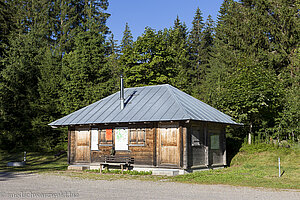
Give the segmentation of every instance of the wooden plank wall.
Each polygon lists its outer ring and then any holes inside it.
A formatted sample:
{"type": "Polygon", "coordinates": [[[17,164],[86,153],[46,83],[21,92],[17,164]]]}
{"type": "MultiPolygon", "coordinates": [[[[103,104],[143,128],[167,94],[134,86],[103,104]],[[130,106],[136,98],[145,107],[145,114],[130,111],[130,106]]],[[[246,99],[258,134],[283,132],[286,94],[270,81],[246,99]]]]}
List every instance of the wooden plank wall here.
{"type": "Polygon", "coordinates": [[[131,156],[133,156],[135,160],[135,164],[146,165],[154,165],[153,160],[154,153],[153,155],[154,143],[154,135],[155,129],[153,128],[146,128],[146,139],[145,146],[129,146],[129,150],[131,151],[131,156]]]}
{"type": "Polygon", "coordinates": [[[69,127],[68,132],[68,154],[69,154],[68,156],[68,160],[69,164],[70,164],[74,163],[75,159],[76,148],[75,135],[75,127],[69,127]]]}
{"type": "MultiPolygon", "coordinates": [[[[159,129],[159,123],[155,122],[153,123],[128,124],[112,125],[87,126],[90,130],[91,128],[106,129],[113,129],[119,127],[138,128],[145,128],[146,132],[146,141],[145,146],[129,146],[129,151],[116,151],[116,155],[129,155],[135,159],[135,164],[142,165],[158,166],[157,160],[160,158],[156,157],[160,150],[157,144],[157,141],[159,129]]],[[[222,129],[222,133],[220,142],[222,142],[223,163],[226,165],[226,146],[225,131],[225,126],[220,124],[203,122],[194,122],[186,123],[182,121],[179,123],[180,141],[180,166],[184,169],[188,169],[193,166],[192,153],[191,140],[191,136],[192,126],[202,126],[204,127],[206,150],[206,165],[208,166],[211,164],[209,158],[209,153],[208,142],[209,138],[208,131],[210,129],[222,129]]],[[[76,146],[75,129],[82,128],[86,126],[77,126],[75,127],[69,127],[68,133],[69,143],[68,149],[69,153],[69,162],[70,164],[74,163],[76,156],[76,146]]],[[[96,163],[100,161],[99,157],[102,155],[111,155],[112,146],[99,146],[99,150],[91,151],[91,160],[88,162],[96,163]]]]}
{"type": "MultiPolygon", "coordinates": [[[[135,160],[135,164],[144,165],[154,165],[155,163],[154,152],[155,152],[154,148],[155,144],[154,142],[155,132],[155,128],[153,128],[153,123],[147,124],[142,123],[144,124],[135,124],[112,126],[93,126],[93,128],[106,129],[113,129],[119,127],[128,127],[129,129],[134,128],[145,128],[146,131],[145,146],[133,146],[129,145],[128,151],[115,151],[115,155],[128,155],[134,158],[135,160]]],[[[99,157],[105,155],[110,155],[112,150],[112,146],[101,146],[100,144],[98,151],[91,151],[91,162],[98,162],[100,161],[99,157]]]]}

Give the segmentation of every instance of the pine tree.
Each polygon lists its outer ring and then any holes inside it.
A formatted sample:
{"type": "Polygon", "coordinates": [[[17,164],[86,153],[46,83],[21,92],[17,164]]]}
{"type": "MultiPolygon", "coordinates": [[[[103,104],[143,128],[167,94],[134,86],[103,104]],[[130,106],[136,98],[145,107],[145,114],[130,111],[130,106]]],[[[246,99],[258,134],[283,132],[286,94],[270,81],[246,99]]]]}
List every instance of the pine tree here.
{"type": "Polygon", "coordinates": [[[195,74],[196,78],[195,76],[197,82],[200,82],[201,78],[201,74],[202,69],[201,69],[200,65],[202,65],[202,59],[201,61],[203,46],[202,42],[203,36],[203,31],[204,25],[203,20],[202,13],[199,8],[197,8],[193,22],[192,21],[193,26],[189,36],[190,50],[191,58],[192,62],[193,70],[192,74],[195,74]]]}
{"type": "Polygon", "coordinates": [[[110,78],[110,71],[105,66],[105,52],[104,37],[100,34],[90,31],[78,33],[75,39],[75,49],[64,56],[63,60],[62,75],[63,73],[62,83],[61,102],[64,108],[62,113],[68,114],[78,109],[104,97],[110,93],[110,86],[106,83],[110,78]]]}
{"type": "MultiPolygon", "coordinates": [[[[120,56],[119,61],[120,67],[119,65],[120,70],[120,74],[127,73],[132,66],[133,60],[132,61],[133,49],[133,43],[134,43],[132,34],[129,26],[127,22],[125,25],[125,29],[123,33],[123,36],[121,41],[120,50],[120,56]]],[[[126,76],[124,80],[128,80],[126,76]]],[[[129,86],[128,84],[127,86],[129,86]]]]}
{"type": "Polygon", "coordinates": [[[121,43],[121,50],[123,53],[129,49],[127,48],[131,48],[133,44],[133,37],[130,29],[128,23],[126,23],[124,32],[123,33],[123,37],[121,43]]]}
{"type": "Polygon", "coordinates": [[[176,20],[174,22],[174,27],[169,30],[169,34],[168,39],[169,37],[168,50],[170,55],[172,55],[172,60],[170,68],[174,71],[175,71],[176,76],[172,79],[170,83],[175,86],[186,92],[190,93],[190,86],[191,84],[188,78],[189,76],[190,61],[188,50],[188,33],[186,25],[180,21],[179,17],[177,16],[176,20]]]}
{"type": "Polygon", "coordinates": [[[205,23],[204,30],[203,29],[202,45],[203,49],[202,60],[202,64],[204,67],[204,75],[207,69],[209,68],[209,63],[213,46],[214,44],[214,37],[213,39],[214,31],[214,22],[211,17],[210,15],[209,15],[205,23]]]}
{"type": "MultiPolygon", "coordinates": [[[[10,32],[13,31],[14,26],[13,17],[13,8],[9,6],[9,3],[7,2],[1,1],[0,4],[0,28],[1,26],[0,33],[0,59],[1,61],[4,57],[5,49],[8,48],[8,43],[10,32]]],[[[1,62],[0,65],[0,72],[3,67],[1,64],[1,62]]]]}
{"type": "Polygon", "coordinates": [[[83,12],[81,17],[83,22],[83,30],[86,31],[88,30],[101,33],[105,36],[109,33],[108,27],[106,26],[106,22],[110,14],[106,13],[105,11],[107,10],[108,6],[108,0],[87,0],[85,1],[84,2],[84,7],[83,12]]]}
{"type": "Polygon", "coordinates": [[[57,52],[53,51],[48,47],[44,49],[45,53],[41,61],[40,74],[38,81],[38,89],[39,98],[36,102],[36,112],[39,114],[32,119],[32,133],[34,133],[36,144],[40,149],[48,151],[54,150],[57,145],[61,142],[65,142],[67,137],[66,132],[59,129],[55,129],[51,128],[48,124],[53,121],[61,117],[62,117],[62,109],[60,105],[59,96],[61,88],[61,67],[60,56],[57,52]]]}
{"type": "MultiPolygon", "coordinates": [[[[48,18],[45,14],[48,10],[48,1],[16,1],[14,2],[10,2],[15,12],[14,18],[15,26],[14,30],[9,36],[8,43],[10,47],[5,49],[4,68],[1,73],[1,89],[0,98],[1,106],[0,106],[2,122],[3,137],[4,141],[7,141],[6,145],[11,145],[12,148],[32,144],[34,134],[30,134],[32,129],[32,119],[38,115],[36,102],[39,98],[37,87],[38,83],[38,78],[40,74],[39,69],[43,55],[42,49],[47,45],[47,36],[49,36],[47,29],[48,25],[48,18]]],[[[33,145],[32,148],[37,147],[33,145]]]]}
{"type": "Polygon", "coordinates": [[[11,145],[12,149],[17,145],[21,146],[29,143],[31,124],[31,119],[36,116],[34,103],[38,97],[37,90],[38,76],[39,56],[38,49],[32,44],[34,39],[32,35],[25,35],[10,41],[10,50],[6,53],[10,56],[5,59],[5,64],[6,68],[2,70],[1,76],[0,95],[0,100],[1,104],[0,108],[1,112],[1,117],[3,121],[2,134],[4,133],[4,140],[7,140],[6,145],[11,145]]]}
{"type": "Polygon", "coordinates": [[[109,70],[110,68],[111,80],[110,80],[112,88],[112,92],[119,90],[119,81],[121,72],[120,61],[120,47],[117,43],[118,41],[114,39],[114,35],[112,33],[111,36],[109,38],[107,45],[107,55],[108,55],[106,59],[107,61],[105,65],[106,65],[109,70]]]}
{"type": "Polygon", "coordinates": [[[202,98],[203,95],[202,86],[205,78],[206,72],[209,67],[209,60],[210,60],[213,43],[213,21],[209,15],[205,25],[203,22],[202,14],[199,8],[198,8],[195,15],[193,22],[193,26],[189,36],[189,50],[191,55],[190,58],[191,59],[190,63],[191,67],[189,70],[189,80],[192,84],[191,89],[192,87],[192,95],[198,98],[202,98]]]}

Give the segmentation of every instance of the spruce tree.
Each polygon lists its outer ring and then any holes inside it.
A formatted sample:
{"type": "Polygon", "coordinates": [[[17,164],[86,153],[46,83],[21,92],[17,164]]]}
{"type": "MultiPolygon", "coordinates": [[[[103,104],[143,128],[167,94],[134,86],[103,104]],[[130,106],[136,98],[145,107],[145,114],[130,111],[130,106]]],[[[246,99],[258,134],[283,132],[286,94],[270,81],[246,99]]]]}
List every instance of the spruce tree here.
{"type": "MultiPolygon", "coordinates": [[[[14,24],[13,17],[13,8],[11,7],[10,6],[8,2],[2,1],[0,3],[0,28],[1,26],[0,33],[0,59],[1,61],[4,57],[5,49],[7,49],[9,44],[8,43],[10,33],[13,31],[14,24]]],[[[1,66],[2,61],[0,64],[0,71],[5,66],[1,66]]]]}
{"type": "Polygon", "coordinates": [[[175,71],[176,76],[172,79],[170,83],[186,92],[191,93],[190,89],[191,83],[188,78],[189,77],[190,61],[188,50],[188,33],[186,25],[180,21],[179,17],[177,16],[176,20],[174,21],[174,25],[169,31],[168,42],[168,48],[169,54],[173,55],[172,56],[172,60],[170,68],[174,71],[175,71]]]}
{"type": "Polygon", "coordinates": [[[191,67],[189,70],[189,82],[192,82],[191,91],[192,95],[198,98],[202,98],[203,96],[202,85],[204,81],[207,70],[209,67],[209,60],[210,60],[213,43],[213,21],[209,15],[205,25],[203,22],[202,14],[199,8],[198,8],[194,17],[192,31],[190,32],[189,39],[190,62],[191,67]]]}
{"type": "MultiPolygon", "coordinates": [[[[129,70],[132,66],[132,58],[131,60],[133,53],[133,43],[134,43],[132,34],[129,26],[128,23],[126,23],[121,42],[120,49],[120,56],[119,60],[120,68],[120,73],[126,73],[126,71],[130,71],[129,70]]],[[[128,80],[126,76],[124,80],[128,80]]],[[[129,86],[128,84],[127,86],[129,86]]]]}
{"type": "Polygon", "coordinates": [[[35,117],[37,113],[36,112],[35,102],[38,97],[37,88],[38,80],[37,78],[39,73],[38,69],[39,63],[39,50],[33,45],[35,37],[34,39],[32,35],[23,35],[10,41],[10,48],[7,53],[8,57],[5,58],[5,69],[3,69],[1,73],[0,98],[1,105],[0,107],[3,126],[2,127],[4,141],[7,141],[6,145],[11,145],[12,148],[19,146],[28,145],[31,137],[30,131],[32,127],[31,123],[31,119],[35,117]]]}
{"type": "Polygon", "coordinates": [[[123,33],[123,37],[121,43],[121,50],[123,53],[129,49],[127,48],[131,48],[133,44],[133,37],[130,29],[128,23],[126,23],[124,32],[123,33]]]}
{"type": "Polygon", "coordinates": [[[111,34],[107,43],[107,51],[106,64],[107,68],[110,69],[111,79],[110,81],[112,86],[112,92],[119,90],[119,81],[121,72],[120,61],[120,47],[117,43],[118,41],[114,39],[114,34],[111,34]]]}
{"type": "Polygon", "coordinates": [[[62,90],[60,96],[61,102],[63,106],[63,113],[68,114],[78,109],[104,97],[110,93],[110,86],[106,83],[110,78],[109,70],[105,66],[105,54],[104,37],[100,34],[91,31],[87,31],[78,34],[75,39],[75,49],[71,52],[65,55],[63,59],[62,72],[62,90]]]}
{"type": "Polygon", "coordinates": [[[203,31],[204,25],[203,20],[202,13],[199,8],[197,8],[192,24],[193,24],[192,29],[189,36],[190,50],[191,57],[192,63],[191,62],[192,67],[192,71],[191,76],[192,74],[196,77],[192,77],[196,80],[191,80],[195,82],[200,82],[203,69],[201,68],[202,62],[203,46],[202,42],[203,36],[203,31]]]}
{"type": "MultiPolygon", "coordinates": [[[[38,82],[38,78],[40,74],[39,70],[43,56],[43,52],[42,49],[48,44],[47,36],[49,36],[47,29],[48,25],[48,18],[46,14],[48,10],[48,1],[15,1],[13,2],[8,2],[15,11],[14,18],[14,31],[9,35],[8,46],[5,50],[5,55],[3,62],[5,67],[1,73],[0,106],[2,122],[3,137],[7,145],[11,145],[12,148],[19,148],[25,145],[33,144],[34,134],[32,134],[32,119],[36,117],[39,113],[37,111],[37,104],[39,97],[37,88],[38,82]]],[[[32,148],[37,148],[34,144],[32,148]]]]}
{"type": "Polygon", "coordinates": [[[61,67],[60,56],[58,52],[51,50],[48,46],[44,49],[44,53],[45,52],[41,61],[40,74],[38,81],[38,91],[39,97],[36,101],[36,105],[37,107],[36,112],[39,114],[32,119],[32,133],[34,133],[36,144],[40,149],[48,151],[53,151],[59,143],[63,144],[66,140],[67,133],[59,129],[55,129],[51,128],[48,124],[53,121],[63,116],[62,115],[62,108],[59,100],[59,96],[61,88],[61,67]]]}

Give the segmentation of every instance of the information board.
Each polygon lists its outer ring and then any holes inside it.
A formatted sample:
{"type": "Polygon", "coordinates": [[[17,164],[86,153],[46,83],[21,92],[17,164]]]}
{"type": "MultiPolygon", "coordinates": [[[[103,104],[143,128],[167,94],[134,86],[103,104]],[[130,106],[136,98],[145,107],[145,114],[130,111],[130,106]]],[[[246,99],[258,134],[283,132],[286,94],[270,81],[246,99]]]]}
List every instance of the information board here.
{"type": "Polygon", "coordinates": [[[98,129],[96,128],[92,128],[91,131],[91,150],[99,150],[98,145],[98,129]]]}
{"type": "Polygon", "coordinates": [[[115,150],[128,150],[128,128],[126,127],[122,128],[116,128],[115,131],[115,150]]]}

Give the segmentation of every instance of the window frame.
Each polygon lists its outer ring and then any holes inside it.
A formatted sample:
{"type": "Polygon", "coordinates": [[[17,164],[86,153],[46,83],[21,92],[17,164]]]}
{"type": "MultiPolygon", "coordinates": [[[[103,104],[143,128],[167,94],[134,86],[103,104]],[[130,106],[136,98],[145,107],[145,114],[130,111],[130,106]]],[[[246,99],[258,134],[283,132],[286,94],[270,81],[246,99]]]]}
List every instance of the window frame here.
{"type": "Polygon", "coordinates": [[[99,139],[98,137],[99,142],[99,146],[113,146],[114,144],[114,135],[113,137],[114,133],[114,129],[112,128],[99,129],[101,128],[98,129],[99,139]],[[106,138],[105,141],[102,141],[102,135],[104,130],[105,132],[103,133],[105,133],[104,137],[105,139],[106,137],[106,131],[109,129],[113,130],[112,131],[112,140],[110,141],[111,140],[106,141],[106,138]]]}
{"type": "Polygon", "coordinates": [[[128,141],[129,139],[128,144],[130,146],[146,146],[146,128],[129,128],[129,136],[128,141]],[[137,132],[137,134],[136,138],[135,143],[132,142],[134,142],[131,137],[133,132],[132,132],[133,130],[137,132]],[[142,143],[140,140],[139,142],[139,133],[141,133],[143,139],[142,143]],[[140,131],[142,132],[139,132],[140,131]]]}

